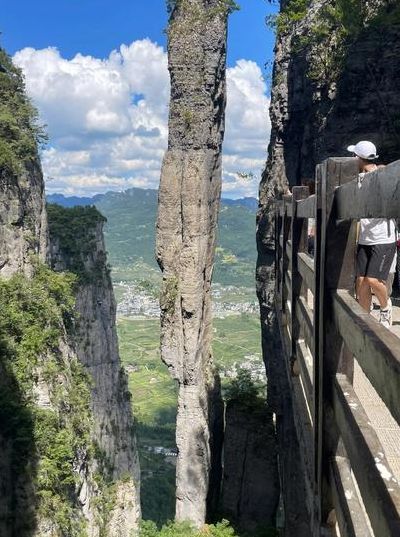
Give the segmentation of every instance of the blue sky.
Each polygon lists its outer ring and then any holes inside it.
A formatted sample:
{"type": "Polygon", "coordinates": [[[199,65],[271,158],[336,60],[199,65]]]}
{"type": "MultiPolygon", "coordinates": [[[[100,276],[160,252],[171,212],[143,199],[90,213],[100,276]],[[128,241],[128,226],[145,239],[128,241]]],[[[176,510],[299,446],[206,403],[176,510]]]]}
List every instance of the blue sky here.
{"type": "MultiPolygon", "coordinates": [[[[167,134],[166,128],[168,92],[165,49],[167,17],[164,0],[42,0],[38,2],[13,0],[2,13],[1,43],[25,72],[27,88],[49,130],[50,144],[43,156],[44,171],[48,178],[48,191],[60,190],[67,194],[86,194],[110,188],[120,189],[126,186],[155,186],[167,134]],[[101,155],[105,151],[115,156],[116,167],[101,155]],[[111,86],[118,95],[118,100],[107,101],[111,86]],[[149,139],[159,132],[158,144],[151,146],[149,139]],[[152,76],[144,71],[149,62],[153,67],[152,76]],[[136,146],[135,152],[126,149],[130,143],[136,146]],[[88,71],[92,72],[93,84],[88,81],[88,71]],[[139,144],[139,138],[144,131],[148,133],[139,144]],[[162,107],[157,101],[157,87],[162,107]],[[104,146],[106,137],[110,147],[104,146]],[[62,91],[68,86],[68,94],[62,91]]],[[[277,9],[266,0],[242,0],[240,11],[232,13],[229,24],[228,54],[228,94],[225,192],[233,197],[256,193],[256,179],[253,185],[235,183],[235,171],[252,171],[257,176],[260,172],[251,162],[259,164],[264,160],[268,134],[267,109],[258,111],[265,114],[264,129],[251,114],[256,115],[256,107],[267,108],[265,80],[261,86],[265,62],[273,58],[274,35],[265,26],[265,16],[277,9]],[[256,129],[259,134],[260,155],[254,153],[256,129]],[[248,99],[248,116],[240,115],[239,104],[245,105],[248,99]]]]}

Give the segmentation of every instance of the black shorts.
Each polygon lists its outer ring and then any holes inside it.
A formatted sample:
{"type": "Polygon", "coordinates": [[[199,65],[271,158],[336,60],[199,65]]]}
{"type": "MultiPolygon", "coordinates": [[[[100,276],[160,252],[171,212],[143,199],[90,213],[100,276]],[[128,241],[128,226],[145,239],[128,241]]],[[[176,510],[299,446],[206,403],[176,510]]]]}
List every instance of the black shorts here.
{"type": "Polygon", "coordinates": [[[396,250],[396,243],[369,245],[358,245],[357,253],[356,270],[357,276],[368,276],[386,282],[394,257],[396,250]]]}

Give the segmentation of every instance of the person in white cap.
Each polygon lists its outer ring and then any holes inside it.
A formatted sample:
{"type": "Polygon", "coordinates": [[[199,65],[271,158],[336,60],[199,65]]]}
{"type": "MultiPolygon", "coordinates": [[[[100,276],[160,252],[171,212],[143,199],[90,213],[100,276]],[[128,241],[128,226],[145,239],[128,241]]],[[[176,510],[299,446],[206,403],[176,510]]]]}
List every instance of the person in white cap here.
{"type": "MultiPolygon", "coordinates": [[[[380,316],[378,321],[388,329],[392,323],[392,312],[387,290],[386,283],[396,250],[396,229],[394,221],[382,218],[360,219],[360,232],[358,242],[356,268],[357,279],[356,284],[357,299],[362,307],[369,312],[371,305],[373,292],[380,303],[380,316]]],[[[347,149],[357,157],[359,162],[359,186],[362,187],[362,181],[366,173],[373,172],[379,168],[374,161],[378,158],[376,146],[371,141],[361,141],[354,145],[350,145],[347,149]]]]}

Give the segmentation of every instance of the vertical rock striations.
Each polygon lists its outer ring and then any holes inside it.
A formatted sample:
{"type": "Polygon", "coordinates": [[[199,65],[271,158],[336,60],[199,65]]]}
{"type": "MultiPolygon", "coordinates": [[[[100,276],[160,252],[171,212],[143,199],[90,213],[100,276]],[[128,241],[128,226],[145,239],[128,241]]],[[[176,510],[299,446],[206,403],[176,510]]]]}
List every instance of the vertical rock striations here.
{"type": "Polygon", "coordinates": [[[95,457],[80,488],[79,497],[85,515],[89,521],[89,535],[98,535],[99,517],[97,505],[101,507],[100,517],[102,530],[110,537],[126,536],[133,530],[137,530],[140,514],[139,483],[139,466],[131,407],[131,395],[128,388],[126,375],[120,362],[116,329],[116,305],[106,255],[103,232],[104,217],[93,207],[78,207],[69,209],[49,204],[48,211],[50,242],[50,260],[52,268],[57,271],[69,271],[78,276],[75,310],[76,325],[71,340],[80,362],[91,378],[91,407],[93,419],[93,428],[91,432],[96,452],[95,457]],[[95,484],[101,474],[108,498],[100,497],[105,493],[95,484]],[[101,505],[106,501],[109,505],[101,505]]]}
{"type": "Polygon", "coordinates": [[[157,225],[156,257],[163,274],[163,287],[161,295],[161,356],[179,385],[179,394],[176,437],[178,450],[176,515],[178,520],[190,520],[199,525],[204,523],[207,513],[214,505],[220,478],[220,465],[219,454],[222,435],[222,409],[219,390],[219,380],[214,370],[211,351],[211,282],[214,258],[216,229],[221,187],[221,151],[224,129],[226,38],[227,15],[232,3],[225,0],[180,0],[172,3],[168,34],[169,69],[171,80],[171,97],[169,121],[169,143],[162,167],[157,225]]]}
{"type": "Polygon", "coordinates": [[[282,0],[280,20],[276,44],[272,96],[270,112],[272,128],[268,160],[261,180],[257,226],[258,259],[257,266],[257,291],[260,305],[263,351],[268,377],[270,402],[277,414],[277,430],[280,447],[281,476],[286,514],[286,535],[310,535],[307,525],[307,510],[303,503],[300,460],[292,419],[290,390],[284,372],[273,306],[274,275],[273,271],[274,257],[273,200],[282,195],[288,185],[298,185],[314,178],[315,165],[330,156],[348,155],[345,147],[361,139],[370,139],[377,144],[382,160],[386,162],[398,158],[400,151],[400,134],[398,118],[399,96],[397,80],[400,72],[399,27],[400,13],[399,3],[391,0],[368,0],[362,3],[362,10],[359,2],[334,0],[314,0],[304,3],[304,11],[290,18],[291,7],[302,3],[282,0]],[[326,9],[333,9],[328,17],[326,9]]]}
{"type": "Polygon", "coordinates": [[[36,159],[28,163],[17,181],[15,176],[6,169],[0,170],[0,274],[6,277],[18,271],[30,272],[31,262],[30,258],[31,254],[39,255],[43,261],[46,254],[47,233],[44,192],[40,162],[36,159]]]}

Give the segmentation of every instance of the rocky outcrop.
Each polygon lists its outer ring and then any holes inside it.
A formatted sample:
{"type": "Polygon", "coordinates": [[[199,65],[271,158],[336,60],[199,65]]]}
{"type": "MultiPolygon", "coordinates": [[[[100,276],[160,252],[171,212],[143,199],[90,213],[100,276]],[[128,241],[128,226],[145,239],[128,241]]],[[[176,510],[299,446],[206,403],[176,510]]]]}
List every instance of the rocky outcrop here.
{"type": "Polygon", "coordinates": [[[43,179],[37,153],[39,130],[35,125],[35,113],[24,93],[22,76],[0,48],[0,109],[2,116],[0,131],[0,478],[0,533],[2,537],[89,537],[133,535],[138,531],[139,505],[139,473],[129,395],[125,375],[120,365],[115,327],[115,303],[107,265],[102,230],[102,218],[97,211],[94,226],[90,226],[92,214],[75,229],[69,218],[56,221],[55,237],[49,250],[43,179]],[[69,269],[76,277],[52,270],[43,262],[51,260],[57,270],[69,269]],[[67,237],[67,252],[62,248],[67,237]],[[67,234],[73,228],[73,236],[67,234]]]}
{"type": "MultiPolygon", "coordinates": [[[[310,534],[307,519],[297,441],[295,436],[291,408],[291,397],[281,358],[281,352],[273,305],[274,279],[274,255],[273,200],[282,195],[288,185],[299,185],[314,178],[316,164],[330,156],[347,156],[346,147],[362,139],[369,139],[376,143],[383,162],[397,159],[400,152],[400,143],[398,119],[399,93],[397,89],[400,70],[399,39],[400,27],[393,22],[399,18],[398,2],[374,0],[364,2],[362,11],[353,3],[346,4],[346,19],[326,33],[326,41],[319,45],[324,51],[319,61],[312,38],[314,24],[321,24],[321,12],[331,0],[313,0],[301,18],[282,29],[277,38],[270,113],[272,126],[269,154],[260,185],[259,208],[257,220],[257,290],[261,312],[263,354],[267,370],[269,390],[269,401],[277,415],[277,431],[286,519],[286,535],[306,536],[310,534]]],[[[281,0],[281,11],[290,8],[290,2],[281,0]]]]}
{"type": "Polygon", "coordinates": [[[276,462],[276,447],[274,427],[271,413],[268,409],[266,404],[249,407],[244,406],[238,403],[229,402],[226,409],[226,421],[224,451],[224,472],[221,505],[221,510],[224,516],[231,521],[234,526],[243,531],[251,532],[275,525],[275,517],[278,504],[280,488],[278,470],[276,462]]]}
{"type": "Polygon", "coordinates": [[[76,324],[71,336],[72,343],[80,362],[91,378],[91,407],[93,419],[92,437],[96,447],[97,453],[82,482],[79,493],[79,500],[86,518],[89,522],[89,536],[99,536],[99,515],[97,507],[103,500],[108,502],[107,513],[100,513],[102,530],[109,537],[123,536],[137,530],[140,516],[139,484],[140,480],[139,465],[131,406],[131,395],[128,388],[126,375],[120,362],[116,329],[116,305],[106,255],[103,232],[104,218],[92,207],[78,207],[74,209],[67,209],[57,206],[49,206],[50,260],[52,268],[57,271],[69,271],[78,275],[75,310],[76,324]],[[110,491],[107,500],[101,497],[104,493],[95,483],[93,477],[97,472],[103,476],[110,491]],[[69,227],[69,233],[65,230],[64,225],[69,227]]]}
{"type": "Polygon", "coordinates": [[[38,255],[43,261],[46,255],[47,239],[47,231],[44,192],[44,185],[39,161],[35,159],[26,164],[21,174],[17,177],[4,168],[0,172],[0,276],[7,277],[18,271],[30,273],[32,263],[31,254],[38,255]]]}
{"type": "Polygon", "coordinates": [[[222,407],[219,392],[219,381],[214,369],[211,351],[211,282],[214,258],[216,229],[221,187],[221,150],[224,128],[226,42],[227,16],[231,2],[223,0],[181,0],[172,4],[168,34],[169,69],[171,78],[171,94],[168,149],[163,162],[159,194],[156,253],[157,260],[163,273],[163,287],[161,295],[161,356],[179,385],[179,393],[176,437],[178,450],[177,471],[176,515],[178,520],[188,519],[198,525],[202,524],[215,503],[220,479],[220,445],[222,438],[222,407]]]}

